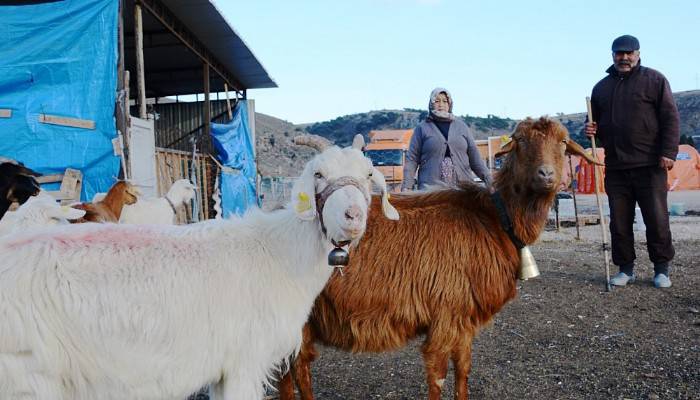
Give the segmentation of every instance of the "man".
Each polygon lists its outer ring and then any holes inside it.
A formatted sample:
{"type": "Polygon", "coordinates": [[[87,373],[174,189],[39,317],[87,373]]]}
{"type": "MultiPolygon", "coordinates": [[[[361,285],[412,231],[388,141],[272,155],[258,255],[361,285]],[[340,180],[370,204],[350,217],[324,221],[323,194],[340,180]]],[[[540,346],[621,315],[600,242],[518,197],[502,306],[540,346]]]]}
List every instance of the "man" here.
{"type": "Polygon", "coordinates": [[[635,212],[635,201],[639,204],[646,227],[647,246],[650,259],[654,265],[654,286],[658,288],[670,288],[669,265],[675,253],[672,243],[667,206],[667,171],[673,167],[679,144],[679,114],[668,82],[661,72],[640,65],[639,41],[634,36],[624,35],[615,39],[612,44],[613,65],[605,72],[609,74],[594,86],[592,93],[592,109],[594,122],[587,121],[584,130],[587,135],[599,137],[604,147],[606,170],[605,185],[610,207],[610,225],[613,263],[618,266],[620,272],[611,279],[611,285],[622,286],[635,281],[634,267],[635,253],[634,246],[633,223],[635,212]]]}

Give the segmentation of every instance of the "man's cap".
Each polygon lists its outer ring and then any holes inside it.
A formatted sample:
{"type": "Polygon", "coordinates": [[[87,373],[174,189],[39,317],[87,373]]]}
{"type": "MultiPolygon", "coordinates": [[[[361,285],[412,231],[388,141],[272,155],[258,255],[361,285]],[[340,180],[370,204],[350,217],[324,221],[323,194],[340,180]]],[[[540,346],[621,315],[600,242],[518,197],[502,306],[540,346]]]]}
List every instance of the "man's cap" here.
{"type": "Polygon", "coordinates": [[[615,39],[612,44],[612,52],[628,52],[638,50],[640,49],[640,45],[638,39],[633,36],[629,35],[624,35],[615,39]]]}

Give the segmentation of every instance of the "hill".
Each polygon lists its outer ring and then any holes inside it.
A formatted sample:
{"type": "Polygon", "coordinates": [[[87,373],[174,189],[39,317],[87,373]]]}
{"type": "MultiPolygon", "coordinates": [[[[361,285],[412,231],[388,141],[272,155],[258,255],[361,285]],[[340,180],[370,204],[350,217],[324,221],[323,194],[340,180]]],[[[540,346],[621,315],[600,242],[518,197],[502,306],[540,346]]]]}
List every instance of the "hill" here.
{"type": "MultiPolygon", "coordinates": [[[[341,145],[347,145],[351,143],[354,135],[361,132],[366,138],[370,130],[387,129],[408,129],[414,127],[427,116],[427,111],[411,109],[402,110],[383,110],[342,116],[330,121],[320,122],[306,125],[306,131],[323,136],[341,145]]],[[[500,135],[510,132],[515,125],[516,121],[508,118],[501,118],[490,114],[485,118],[466,115],[458,117],[466,122],[474,133],[476,138],[485,138],[491,135],[500,135]]]]}
{"type": "MultiPolygon", "coordinates": [[[[256,123],[258,162],[261,173],[266,176],[297,176],[306,162],[315,153],[311,149],[294,145],[291,140],[298,134],[311,133],[323,136],[340,145],[349,145],[355,133],[362,133],[367,138],[368,131],[378,129],[406,129],[414,127],[427,116],[427,111],[411,109],[401,110],[381,110],[342,116],[329,121],[297,125],[264,114],[256,113],[256,123]]],[[[674,93],[674,97],[677,103],[681,119],[681,143],[689,143],[691,135],[700,135],[700,90],[674,93]]],[[[459,116],[471,127],[477,140],[510,133],[518,121],[513,119],[489,115],[485,117],[459,116]]],[[[560,120],[568,129],[573,139],[585,147],[590,147],[590,142],[581,132],[587,114],[583,113],[559,114],[554,117],[560,120]]]]}
{"type": "Polygon", "coordinates": [[[306,133],[304,129],[289,122],[256,112],[256,153],[259,172],[264,176],[298,176],[306,163],[315,154],[314,150],[304,146],[298,146],[293,143],[293,138],[298,135],[306,133]]]}

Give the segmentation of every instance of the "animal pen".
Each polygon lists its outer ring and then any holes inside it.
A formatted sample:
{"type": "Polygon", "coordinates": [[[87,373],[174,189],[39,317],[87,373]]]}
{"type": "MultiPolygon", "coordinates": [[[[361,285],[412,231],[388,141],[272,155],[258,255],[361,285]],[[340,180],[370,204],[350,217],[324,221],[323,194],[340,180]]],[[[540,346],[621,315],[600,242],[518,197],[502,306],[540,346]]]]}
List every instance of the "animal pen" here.
{"type": "MultiPolygon", "coordinates": [[[[213,218],[215,182],[222,171],[212,157],[220,154],[221,146],[212,143],[212,128],[221,125],[230,130],[240,129],[248,146],[238,145],[225,149],[248,153],[228,155],[234,161],[220,165],[236,173],[218,180],[222,186],[234,182],[233,176],[255,188],[255,170],[235,163],[240,157],[254,165],[255,113],[254,101],[247,98],[247,89],[277,86],[251,51],[211,2],[192,0],[89,0],[82,2],[11,2],[0,6],[0,22],[9,36],[21,38],[14,47],[0,49],[4,72],[0,77],[0,129],[7,137],[0,145],[0,156],[12,158],[43,174],[60,175],[71,169],[81,172],[80,199],[88,202],[97,192],[106,192],[117,178],[127,178],[147,195],[162,196],[173,181],[190,177],[198,187],[197,200],[179,221],[213,218]],[[237,117],[244,122],[234,123],[237,117]]],[[[222,209],[240,211],[229,191],[222,190],[222,209]]],[[[57,190],[59,182],[46,189],[57,190]]]]}

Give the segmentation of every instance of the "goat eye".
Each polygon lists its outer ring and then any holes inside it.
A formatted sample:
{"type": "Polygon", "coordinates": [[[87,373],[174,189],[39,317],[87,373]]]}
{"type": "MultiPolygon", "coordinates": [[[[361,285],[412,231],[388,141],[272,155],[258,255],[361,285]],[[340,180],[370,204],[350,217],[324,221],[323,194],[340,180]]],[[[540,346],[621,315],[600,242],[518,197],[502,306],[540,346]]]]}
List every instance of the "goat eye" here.
{"type": "Polygon", "coordinates": [[[316,172],[314,175],[314,177],[319,179],[323,178],[323,174],[319,172],[316,172]]]}
{"type": "Polygon", "coordinates": [[[371,171],[368,175],[369,178],[370,176],[370,179],[373,175],[373,174],[371,171]]]}

